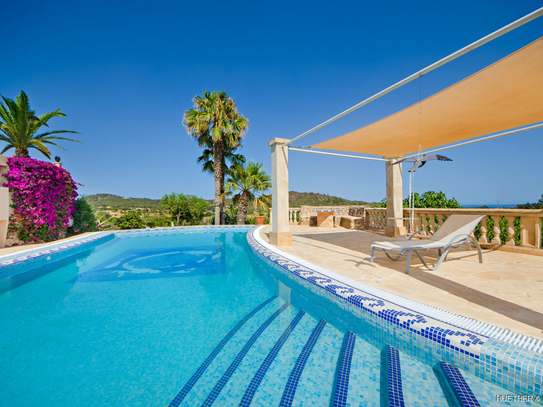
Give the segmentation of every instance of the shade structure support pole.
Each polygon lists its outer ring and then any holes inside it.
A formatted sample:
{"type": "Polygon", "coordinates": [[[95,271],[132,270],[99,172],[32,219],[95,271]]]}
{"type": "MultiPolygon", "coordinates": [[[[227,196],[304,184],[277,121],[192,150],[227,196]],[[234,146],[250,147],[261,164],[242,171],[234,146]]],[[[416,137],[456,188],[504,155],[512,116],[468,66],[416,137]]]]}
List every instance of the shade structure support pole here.
{"type": "Polygon", "coordinates": [[[529,14],[501,28],[486,36],[447,56],[387,88],[368,98],[317,126],[288,141],[285,145],[289,145],[294,142],[329,124],[338,119],[367,104],[410,82],[469,52],[491,41],[506,33],[519,27],[543,15],[543,6],[529,14]]]}
{"type": "Polygon", "coordinates": [[[271,148],[272,174],[272,230],[270,234],[270,243],[277,246],[292,246],[292,235],[289,229],[289,194],[288,171],[288,147],[283,147],[283,145],[289,139],[274,138],[268,144],[271,148]]]}
{"type": "Polygon", "coordinates": [[[382,158],[370,157],[361,156],[344,154],[338,153],[333,153],[329,152],[310,149],[304,148],[293,147],[289,147],[289,150],[316,154],[335,156],[347,158],[363,159],[367,160],[376,161],[382,161],[386,162],[387,160],[382,158]]]}
{"type": "Polygon", "coordinates": [[[393,159],[389,159],[386,163],[386,187],[387,217],[387,222],[385,228],[385,235],[389,237],[395,237],[405,233],[405,229],[403,225],[403,221],[402,176],[402,170],[401,165],[392,165],[399,159],[395,158],[393,159]]]}

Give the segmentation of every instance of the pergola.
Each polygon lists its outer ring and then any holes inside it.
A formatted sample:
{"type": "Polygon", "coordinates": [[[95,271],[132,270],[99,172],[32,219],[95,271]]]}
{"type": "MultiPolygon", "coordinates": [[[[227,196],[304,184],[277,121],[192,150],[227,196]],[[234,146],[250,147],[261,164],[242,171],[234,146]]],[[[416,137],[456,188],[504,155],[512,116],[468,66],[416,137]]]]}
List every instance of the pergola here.
{"type": "Polygon", "coordinates": [[[543,7],[416,73],[303,134],[291,140],[276,138],[269,142],[272,152],[272,230],[269,241],[278,246],[291,246],[292,238],[289,230],[288,211],[288,150],[307,152],[382,161],[386,163],[387,224],[384,231],[387,236],[397,236],[403,224],[402,180],[401,165],[391,165],[402,157],[433,152],[481,141],[543,126],[543,37],[446,89],[388,117],[349,133],[305,148],[289,147],[292,143],[354,110],[495,38],[543,14],[543,7]],[[365,155],[348,155],[343,153],[356,153],[365,155]]]}

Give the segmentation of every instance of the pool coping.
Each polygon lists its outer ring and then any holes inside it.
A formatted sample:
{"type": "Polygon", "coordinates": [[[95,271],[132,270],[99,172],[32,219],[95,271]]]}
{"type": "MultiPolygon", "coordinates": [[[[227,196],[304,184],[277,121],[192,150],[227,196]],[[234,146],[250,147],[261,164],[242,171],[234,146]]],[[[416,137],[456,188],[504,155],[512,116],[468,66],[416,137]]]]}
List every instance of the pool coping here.
{"type": "Polygon", "coordinates": [[[433,347],[453,350],[459,353],[461,357],[473,360],[473,373],[492,382],[503,386],[512,391],[523,392],[527,394],[540,394],[543,389],[543,360],[542,347],[539,340],[519,334],[414,301],[350,279],[284,252],[264,241],[260,235],[263,226],[251,230],[247,236],[250,247],[262,257],[274,263],[290,273],[332,294],[336,297],[397,327],[414,333],[418,336],[433,343],[433,347]]]}

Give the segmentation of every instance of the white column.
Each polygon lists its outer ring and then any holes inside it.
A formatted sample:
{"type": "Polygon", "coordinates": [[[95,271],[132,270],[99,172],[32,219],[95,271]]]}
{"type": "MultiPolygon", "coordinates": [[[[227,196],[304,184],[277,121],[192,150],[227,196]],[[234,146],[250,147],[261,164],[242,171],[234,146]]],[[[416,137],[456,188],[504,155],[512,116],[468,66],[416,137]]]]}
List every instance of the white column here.
{"type": "Polygon", "coordinates": [[[387,223],[385,227],[385,236],[394,237],[406,232],[401,219],[403,217],[402,178],[402,164],[391,165],[399,159],[390,159],[386,163],[386,190],[387,212],[387,223]]]}
{"type": "Polygon", "coordinates": [[[270,243],[277,246],[292,246],[292,235],[289,230],[289,197],[288,174],[288,147],[280,147],[289,139],[275,138],[268,143],[271,148],[272,168],[272,230],[270,234],[270,243]]]}

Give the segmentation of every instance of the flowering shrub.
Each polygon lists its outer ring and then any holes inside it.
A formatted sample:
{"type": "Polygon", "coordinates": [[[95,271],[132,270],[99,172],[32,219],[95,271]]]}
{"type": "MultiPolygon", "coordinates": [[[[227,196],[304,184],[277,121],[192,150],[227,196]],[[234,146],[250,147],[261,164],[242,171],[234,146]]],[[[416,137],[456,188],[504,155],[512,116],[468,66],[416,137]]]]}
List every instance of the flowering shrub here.
{"type": "Polygon", "coordinates": [[[46,242],[65,237],[69,220],[75,212],[74,205],[77,194],[77,186],[70,176],[69,172],[50,163],[22,157],[10,157],[8,160],[9,172],[3,176],[8,180],[4,185],[10,189],[14,214],[10,220],[10,229],[16,232],[20,240],[27,242],[46,242]]]}

